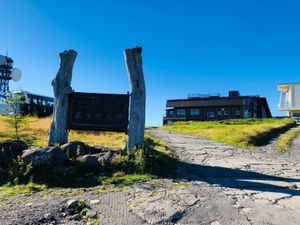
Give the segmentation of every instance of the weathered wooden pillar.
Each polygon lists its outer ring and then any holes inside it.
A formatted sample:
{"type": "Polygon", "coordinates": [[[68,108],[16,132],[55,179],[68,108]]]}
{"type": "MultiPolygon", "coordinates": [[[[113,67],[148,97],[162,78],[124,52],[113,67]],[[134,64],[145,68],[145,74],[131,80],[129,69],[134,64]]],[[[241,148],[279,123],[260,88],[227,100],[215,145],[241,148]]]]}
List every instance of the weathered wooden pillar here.
{"type": "Polygon", "coordinates": [[[77,55],[77,52],[73,50],[67,50],[59,54],[60,58],[60,67],[55,78],[52,82],[54,93],[54,103],[53,120],[51,126],[49,130],[48,143],[49,146],[56,144],[63,144],[68,142],[67,124],[68,102],[69,104],[68,97],[68,93],[72,92],[71,83],[73,66],[77,55]]]}
{"type": "Polygon", "coordinates": [[[130,49],[126,49],[124,53],[126,66],[127,68],[128,76],[130,84],[130,96],[129,117],[128,136],[126,146],[127,150],[135,146],[141,146],[144,141],[145,117],[145,113],[146,93],[145,84],[142,66],[142,47],[137,47],[130,49]]]}

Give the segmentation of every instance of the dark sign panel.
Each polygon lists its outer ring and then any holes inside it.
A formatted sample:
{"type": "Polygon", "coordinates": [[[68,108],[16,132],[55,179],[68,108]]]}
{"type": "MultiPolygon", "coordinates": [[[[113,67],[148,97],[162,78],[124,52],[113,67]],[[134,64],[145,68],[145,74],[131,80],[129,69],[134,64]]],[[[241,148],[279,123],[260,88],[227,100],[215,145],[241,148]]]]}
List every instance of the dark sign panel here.
{"type": "Polygon", "coordinates": [[[69,95],[68,123],[68,129],[79,130],[104,131],[110,131],[127,132],[128,120],[129,96],[128,94],[102,94],[86,93],[74,92],[69,95]]]}

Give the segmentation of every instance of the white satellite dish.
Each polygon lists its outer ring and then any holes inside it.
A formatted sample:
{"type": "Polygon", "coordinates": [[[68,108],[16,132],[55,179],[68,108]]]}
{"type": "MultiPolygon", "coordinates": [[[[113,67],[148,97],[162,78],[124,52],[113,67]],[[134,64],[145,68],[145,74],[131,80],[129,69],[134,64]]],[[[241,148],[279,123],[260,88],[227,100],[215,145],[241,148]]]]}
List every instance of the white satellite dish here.
{"type": "Polygon", "coordinates": [[[16,68],[14,68],[11,73],[11,75],[10,75],[13,80],[15,81],[19,81],[21,79],[22,73],[20,69],[16,68]]]}

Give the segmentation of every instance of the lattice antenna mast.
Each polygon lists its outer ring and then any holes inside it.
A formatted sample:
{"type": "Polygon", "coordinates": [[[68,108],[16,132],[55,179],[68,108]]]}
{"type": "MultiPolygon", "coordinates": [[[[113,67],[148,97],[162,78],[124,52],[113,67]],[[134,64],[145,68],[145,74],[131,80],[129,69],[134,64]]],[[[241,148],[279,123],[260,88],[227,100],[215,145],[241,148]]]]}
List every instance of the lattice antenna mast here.
{"type": "Polygon", "coordinates": [[[9,90],[9,82],[12,78],[11,74],[13,69],[13,61],[10,57],[6,56],[0,55],[0,99],[4,97],[5,93],[7,93],[9,90]]]}

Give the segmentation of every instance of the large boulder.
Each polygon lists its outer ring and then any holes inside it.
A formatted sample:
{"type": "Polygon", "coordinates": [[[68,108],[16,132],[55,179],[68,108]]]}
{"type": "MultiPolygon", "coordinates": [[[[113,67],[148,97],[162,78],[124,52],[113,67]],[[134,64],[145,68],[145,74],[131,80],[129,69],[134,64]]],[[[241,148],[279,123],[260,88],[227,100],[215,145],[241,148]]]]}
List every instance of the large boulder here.
{"type": "Polygon", "coordinates": [[[115,155],[119,153],[115,151],[104,151],[106,152],[102,152],[95,154],[89,155],[85,155],[78,158],[78,160],[82,162],[84,166],[89,167],[95,167],[100,166],[105,167],[110,165],[115,155]]]}
{"type": "Polygon", "coordinates": [[[83,156],[78,158],[78,160],[82,162],[85,167],[96,167],[100,165],[98,162],[98,159],[96,155],[85,155],[83,156]]]}
{"type": "Polygon", "coordinates": [[[95,154],[105,152],[109,152],[107,151],[111,152],[118,153],[122,150],[118,148],[109,147],[101,146],[90,146],[89,149],[89,154],[95,154]]]}
{"type": "Polygon", "coordinates": [[[34,148],[28,149],[24,151],[21,157],[28,163],[32,163],[33,166],[38,166],[57,165],[61,165],[68,160],[66,155],[60,148],[56,147],[36,147],[34,148]]]}
{"type": "Polygon", "coordinates": [[[28,148],[28,145],[22,141],[18,140],[12,140],[8,141],[4,141],[0,142],[0,167],[2,164],[2,166],[6,165],[10,163],[12,159],[17,158],[17,156],[21,155],[23,151],[24,150],[28,148]]]}
{"type": "Polygon", "coordinates": [[[65,144],[61,146],[61,148],[68,158],[76,158],[77,156],[81,156],[87,154],[88,152],[88,148],[83,142],[75,141],[74,142],[70,142],[65,144]]]}

